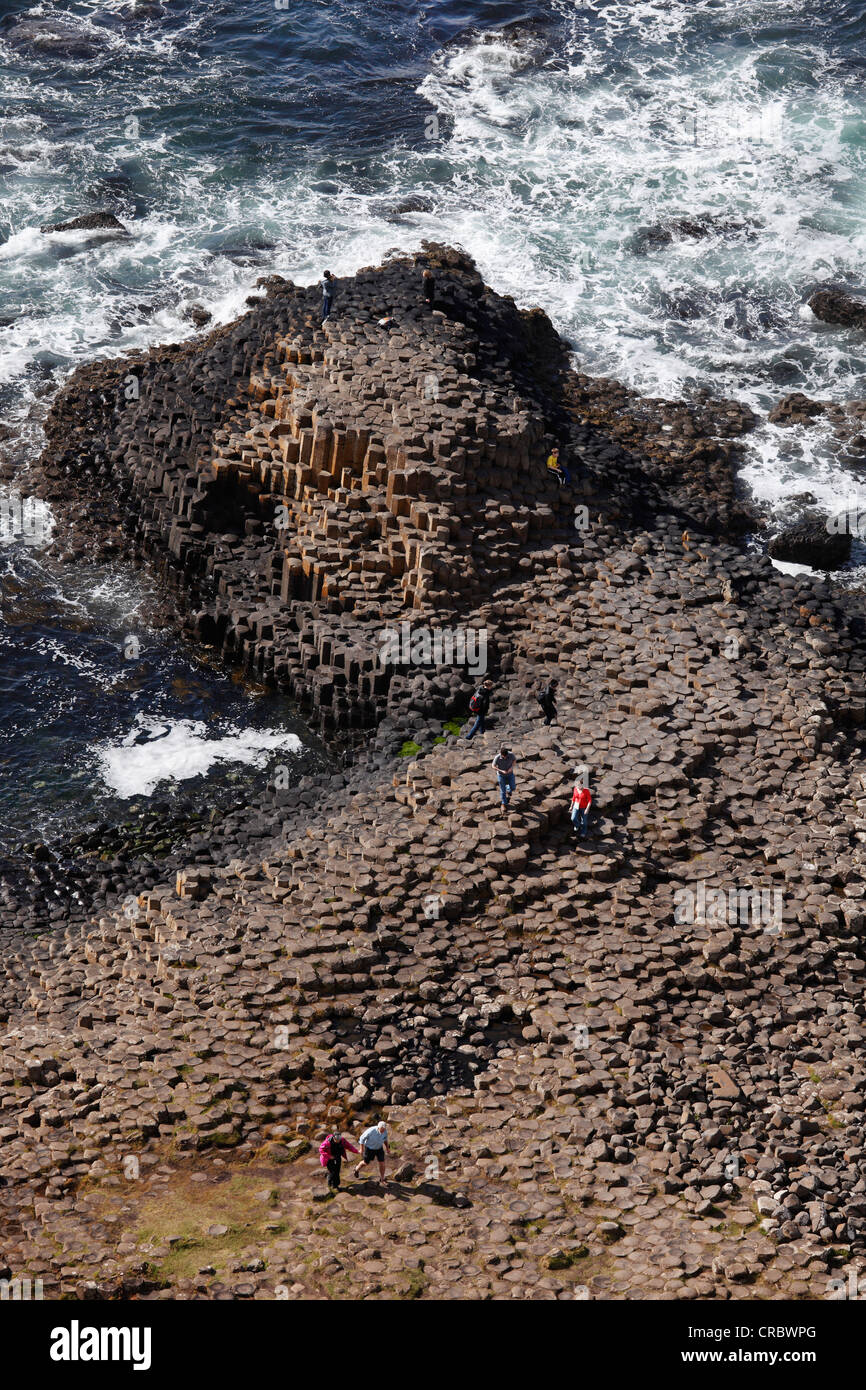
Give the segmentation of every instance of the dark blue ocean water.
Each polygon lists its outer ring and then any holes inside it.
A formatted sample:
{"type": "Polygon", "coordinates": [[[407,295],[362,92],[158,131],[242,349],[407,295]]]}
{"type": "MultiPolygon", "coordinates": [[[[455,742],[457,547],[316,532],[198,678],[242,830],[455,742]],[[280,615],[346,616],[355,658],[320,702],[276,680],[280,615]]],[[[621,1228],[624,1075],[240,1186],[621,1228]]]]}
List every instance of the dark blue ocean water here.
{"type": "MultiPolygon", "coordinates": [[[[342,275],[428,237],[460,243],[475,256],[488,281],[524,304],[541,304],[571,341],[585,370],[618,376],[645,391],[674,396],[704,385],[764,409],[790,389],[841,399],[866,396],[866,348],[860,340],[817,323],[803,304],[813,289],[829,280],[866,292],[866,4],[823,0],[550,0],[541,4],[326,0],[71,0],[5,0],[0,18],[0,415],[13,435],[3,447],[22,460],[38,450],[45,395],[77,361],[190,335],[184,307],[198,301],[222,322],[239,312],[257,276],[272,269],[307,283],[327,265],[342,275]],[[717,213],[753,226],[753,235],[674,244],[643,256],[634,253],[634,230],[672,213],[717,213]],[[114,211],[132,233],[128,239],[72,233],[42,235],[39,226],[97,209],[114,211]],[[531,21],[517,36],[502,28],[520,18],[531,21]]],[[[244,768],[251,726],[266,740],[286,730],[285,711],[245,694],[219,673],[189,669],[190,658],[157,633],[143,632],[149,663],[133,680],[118,654],[139,609],[138,581],[126,573],[69,573],[15,543],[0,546],[0,841],[31,823],[43,831],[60,812],[87,819],[135,784],[150,789],[156,773],[209,760],[201,745],[220,741],[220,768],[244,768]],[[141,750],[120,773],[123,747],[141,750]]],[[[754,437],[744,479],[758,497],[777,507],[806,488],[828,509],[857,499],[866,474],[842,465],[820,425],[805,433],[766,426],[754,437]]]]}

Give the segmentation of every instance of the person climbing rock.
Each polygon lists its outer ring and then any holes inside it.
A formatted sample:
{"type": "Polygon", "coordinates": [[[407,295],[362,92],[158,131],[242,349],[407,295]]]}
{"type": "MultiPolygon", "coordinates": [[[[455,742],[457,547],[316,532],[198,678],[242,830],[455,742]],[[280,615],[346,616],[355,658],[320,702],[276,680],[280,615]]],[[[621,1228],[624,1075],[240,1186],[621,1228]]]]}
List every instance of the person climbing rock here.
{"type": "Polygon", "coordinates": [[[469,707],[471,713],[475,715],[475,719],[467,735],[467,741],[479,732],[485,732],[485,722],[489,709],[491,696],[494,688],[494,682],[487,678],[471,697],[469,707]]]}
{"type": "Polygon", "coordinates": [[[322,306],[322,323],[330,316],[333,303],[335,280],[330,270],[325,270],[320,285],[323,297],[322,306]]]}
{"type": "Polygon", "coordinates": [[[385,1156],[389,1152],[387,1128],[383,1121],[379,1121],[375,1126],[368,1127],[360,1136],[361,1152],[361,1160],[354,1170],[355,1177],[359,1176],[362,1167],[374,1161],[379,1164],[379,1184],[383,1184],[385,1176],[385,1156]]]}
{"type": "Polygon", "coordinates": [[[554,679],[539,687],[536,698],[545,716],[544,725],[550,725],[553,719],[557,718],[557,711],[555,701],[558,682],[554,679]]]}
{"type": "Polygon", "coordinates": [[[547,460],[547,468],[555,476],[559,486],[570,485],[571,480],[569,470],[560,461],[560,451],[557,445],[552,450],[547,460]]]}
{"type": "Polygon", "coordinates": [[[423,271],[422,280],[423,295],[426,303],[432,309],[434,304],[435,286],[435,279],[431,270],[428,268],[423,271]]]}
{"type": "Polygon", "coordinates": [[[515,789],[516,781],[514,769],[517,759],[515,755],[506,745],[502,745],[491,765],[497,774],[502,810],[508,810],[510,798],[515,789]]]}
{"type": "Polygon", "coordinates": [[[588,832],[588,822],[589,810],[592,803],[592,794],[582,778],[574,786],[571,805],[571,818],[574,834],[586,839],[588,832]]]}
{"type": "Polygon", "coordinates": [[[340,1175],[341,1165],[347,1150],[357,1154],[360,1150],[338,1132],[334,1132],[326,1137],[319,1147],[320,1164],[328,1170],[328,1187],[335,1190],[340,1188],[340,1175]]]}

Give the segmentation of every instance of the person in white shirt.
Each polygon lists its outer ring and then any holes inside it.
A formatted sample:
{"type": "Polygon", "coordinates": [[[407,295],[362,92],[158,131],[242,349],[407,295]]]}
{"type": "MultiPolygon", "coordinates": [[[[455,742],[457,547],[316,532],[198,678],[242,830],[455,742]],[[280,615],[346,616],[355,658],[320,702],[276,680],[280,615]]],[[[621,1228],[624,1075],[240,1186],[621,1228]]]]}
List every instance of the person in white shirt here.
{"type": "Polygon", "coordinates": [[[359,1142],[361,1146],[361,1160],[354,1170],[355,1178],[359,1176],[361,1168],[375,1160],[379,1166],[379,1179],[380,1185],[384,1182],[385,1172],[385,1155],[389,1152],[387,1128],[384,1122],[380,1121],[377,1125],[369,1127],[361,1134],[359,1142]]]}

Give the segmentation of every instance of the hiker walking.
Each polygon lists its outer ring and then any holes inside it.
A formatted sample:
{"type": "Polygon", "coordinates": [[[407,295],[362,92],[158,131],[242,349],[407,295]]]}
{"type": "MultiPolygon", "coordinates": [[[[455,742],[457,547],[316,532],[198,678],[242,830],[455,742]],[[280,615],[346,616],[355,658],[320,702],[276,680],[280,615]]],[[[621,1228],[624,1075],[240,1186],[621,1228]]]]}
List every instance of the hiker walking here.
{"type": "Polygon", "coordinates": [[[537,692],[537,700],[545,717],[544,721],[545,725],[550,725],[553,719],[557,718],[557,711],[555,702],[558,683],[556,679],[551,679],[547,684],[540,686],[537,692]]]}
{"type": "Polygon", "coordinates": [[[359,1176],[362,1167],[376,1160],[379,1166],[379,1184],[383,1185],[385,1174],[385,1156],[389,1152],[387,1128],[384,1121],[380,1121],[374,1126],[369,1127],[360,1135],[361,1153],[361,1160],[354,1170],[355,1177],[359,1176]]]}
{"type": "Polygon", "coordinates": [[[428,268],[423,271],[422,278],[422,286],[424,299],[427,305],[432,309],[434,303],[435,285],[435,279],[431,270],[428,268]]]}
{"type": "Polygon", "coordinates": [[[356,1154],[360,1151],[345,1137],[338,1132],[334,1132],[326,1137],[319,1147],[320,1164],[328,1170],[328,1187],[335,1190],[340,1188],[340,1173],[342,1161],[346,1156],[346,1149],[356,1154]]]}
{"type": "Polygon", "coordinates": [[[586,839],[588,832],[588,820],[589,812],[592,802],[592,793],[586,785],[585,779],[581,777],[574,786],[571,805],[571,818],[574,834],[586,839]]]}
{"type": "Polygon", "coordinates": [[[559,486],[570,485],[571,480],[569,471],[565,465],[560,462],[560,451],[558,446],[555,446],[548,457],[547,462],[547,469],[555,476],[559,486]]]}
{"type": "Polygon", "coordinates": [[[491,765],[497,774],[502,809],[507,811],[511,795],[515,789],[516,781],[514,769],[517,759],[515,755],[506,745],[502,745],[491,765]]]}
{"type": "Polygon", "coordinates": [[[467,735],[467,741],[473,737],[477,732],[485,732],[485,720],[489,710],[491,696],[494,688],[494,682],[487,678],[471,697],[469,704],[470,712],[475,715],[475,719],[467,735]]]}
{"type": "Polygon", "coordinates": [[[320,285],[323,297],[322,304],[322,323],[330,316],[332,308],[335,284],[335,279],[329,269],[325,270],[320,285]]]}

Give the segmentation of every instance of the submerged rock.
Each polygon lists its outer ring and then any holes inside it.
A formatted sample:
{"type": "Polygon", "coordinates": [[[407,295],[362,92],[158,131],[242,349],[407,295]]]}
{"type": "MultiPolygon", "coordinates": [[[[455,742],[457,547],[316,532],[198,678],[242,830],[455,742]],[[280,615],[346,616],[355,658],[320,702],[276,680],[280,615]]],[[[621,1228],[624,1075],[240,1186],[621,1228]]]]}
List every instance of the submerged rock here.
{"type": "Polygon", "coordinates": [[[389,221],[397,221],[407,213],[432,211],[434,204],[432,199],[419,195],[415,195],[397,199],[387,199],[377,200],[371,204],[371,211],[389,221]]]}
{"type": "Polygon", "coordinates": [[[553,18],[545,16],[534,16],[517,20],[489,29],[474,26],[462,31],[442,45],[445,51],[456,48],[503,46],[510,50],[510,69],[517,72],[541,65],[548,67],[554,64],[565,65],[565,60],[554,42],[551,31],[556,22],[553,18]]]}
{"type": "Polygon", "coordinates": [[[742,220],[713,214],[701,214],[694,217],[680,217],[668,219],[638,229],[629,240],[628,247],[635,254],[643,254],[680,240],[705,240],[714,236],[729,237],[743,237],[754,241],[760,224],[751,219],[742,220]]]}
{"type": "Polygon", "coordinates": [[[31,20],[25,19],[14,23],[5,31],[5,38],[16,49],[47,53],[61,58],[90,59],[98,57],[103,50],[102,44],[93,35],[84,33],[71,24],[60,20],[46,19],[31,20]]]}

